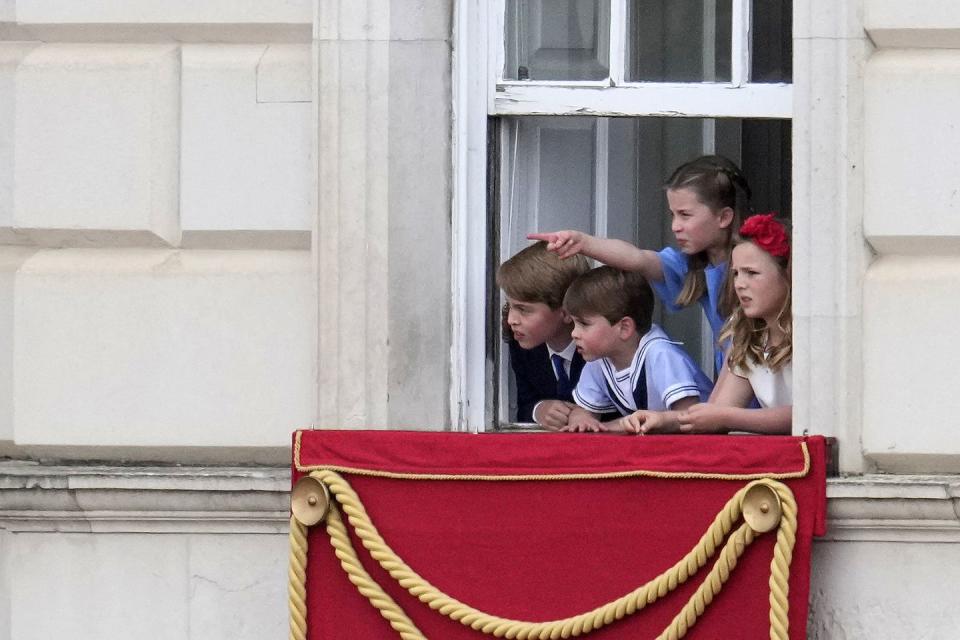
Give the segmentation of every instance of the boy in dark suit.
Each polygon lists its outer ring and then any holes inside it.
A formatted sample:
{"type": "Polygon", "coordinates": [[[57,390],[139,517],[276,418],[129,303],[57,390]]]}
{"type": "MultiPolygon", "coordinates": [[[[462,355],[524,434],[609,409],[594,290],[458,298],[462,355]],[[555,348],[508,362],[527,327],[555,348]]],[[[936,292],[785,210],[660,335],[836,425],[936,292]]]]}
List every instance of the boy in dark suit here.
{"type": "Polygon", "coordinates": [[[517,383],[517,422],[534,422],[552,430],[567,426],[567,417],[573,408],[572,395],[584,364],[583,358],[577,353],[571,337],[572,321],[562,308],[563,297],[570,283],[590,269],[587,259],[579,255],[563,260],[547,250],[545,242],[538,242],[519,252],[500,266],[496,281],[507,297],[505,331],[509,329],[510,363],[517,383]]]}

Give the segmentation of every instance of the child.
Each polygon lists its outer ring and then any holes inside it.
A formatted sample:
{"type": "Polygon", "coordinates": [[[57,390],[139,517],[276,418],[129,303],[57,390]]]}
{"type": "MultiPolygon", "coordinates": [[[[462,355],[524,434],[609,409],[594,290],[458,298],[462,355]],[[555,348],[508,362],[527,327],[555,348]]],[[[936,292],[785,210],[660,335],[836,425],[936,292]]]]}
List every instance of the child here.
{"type": "Polygon", "coordinates": [[[706,404],[697,404],[684,411],[653,415],[640,411],[624,420],[626,429],[643,433],[656,430],[707,433],[725,432],[731,429],[769,434],[790,434],[792,422],[792,327],[790,273],[790,238],[785,226],[769,214],[749,217],[740,228],[741,241],[733,248],[728,286],[740,303],[722,329],[721,338],[732,340],[726,363],[732,373],[717,389],[706,404]],[[759,400],[760,408],[745,408],[754,396],[759,400]]]}
{"type": "Polygon", "coordinates": [[[654,304],[653,292],[643,276],[636,272],[622,272],[607,265],[592,270],[572,283],[564,298],[564,308],[575,321],[572,336],[577,348],[587,362],[573,396],[579,407],[571,410],[565,430],[574,431],[625,430],[621,419],[601,424],[598,418],[605,412],[616,411],[625,417],[639,410],[683,410],[707,398],[713,385],[686,352],[651,321],[654,304]]]}
{"type": "Polygon", "coordinates": [[[579,379],[584,360],[576,351],[571,336],[572,322],[562,308],[563,297],[570,283],[591,268],[586,258],[578,255],[572,260],[563,260],[547,250],[546,243],[538,242],[519,252],[500,266],[497,273],[497,283],[507,297],[505,324],[513,338],[510,342],[510,362],[516,381],[518,422],[534,422],[553,430],[565,425],[572,406],[572,391],[579,379]]]}
{"type": "Polygon", "coordinates": [[[723,288],[732,242],[732,230],[751,212],[750,203],[751,192],[745,177],[733,162],[721,156],[703,156],[678,167],[664,186],[672,218],[672,228],[680,251],[669,247],[657,252],[641,249],[624,241],[594,237],[578,231],[565,231],[531,234],[528,238],[548,241],[548,250],[555,251],[562,258],[583,254],[620,269],[640,272],[653,287],[666,308],[672,312],[696,302],[700,303],[713,331],[715,342],[715,374],[722,371],[723,355],[719,335],[724,322],[735,306],[735,297],[723,288]]]}

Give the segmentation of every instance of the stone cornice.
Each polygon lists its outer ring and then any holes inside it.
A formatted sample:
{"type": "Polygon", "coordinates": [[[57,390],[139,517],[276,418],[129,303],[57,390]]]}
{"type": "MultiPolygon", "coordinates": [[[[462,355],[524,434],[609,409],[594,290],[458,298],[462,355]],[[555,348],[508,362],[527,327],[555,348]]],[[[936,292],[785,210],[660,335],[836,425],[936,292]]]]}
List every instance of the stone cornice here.
{"type": "Polygon", "coordinates": [[[103,466],[48,466],[22,462],[0,463],[0,529],[24,531],[191,533],[282,533],[287,531],[290,477],[288,469],[271,467],[125,467],[103,466]]]}
{"type": "MultiPolygon", "coordinates": [[[[287,530],[290,478],[288,469],[277,467],[234,467],[50,466],[27,462],[0,462],[0,530],[21,531],[184,533],[283,533],[287,530]]],[[[828,484],[828,541],[960,542],[960,476],[869,475],[829,479],[828,484]]]]}
{"type": "Polygon", "coordinates": [[[945,542],[960,542],[960,476],[904,475],[868,475],[831,479],[828,483],[828,540],[844,541],[945,542]]]}

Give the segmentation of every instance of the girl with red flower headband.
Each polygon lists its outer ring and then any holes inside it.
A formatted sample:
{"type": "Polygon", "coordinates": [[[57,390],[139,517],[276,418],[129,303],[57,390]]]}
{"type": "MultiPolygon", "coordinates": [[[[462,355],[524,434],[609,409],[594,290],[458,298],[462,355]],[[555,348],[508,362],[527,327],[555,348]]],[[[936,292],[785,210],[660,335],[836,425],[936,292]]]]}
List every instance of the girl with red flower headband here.
{"type": "Polygon", "coordinates": [[[790,241],[788,228],[771,213],[749,217],[740,228],[739,240],[732,251],[731,264],[726,284],[728,292],[736,297],[739,304],[724,325],[720,338],[731,342],[727,357],[728,373],[718,381],[707,403],[695,404],[684,411],[649,412],[641,411],[624,418],[624,430],[642,433],[659,432],[724,433],[733,430],[767,434],[790,434],[792,425],[792,335],[790,241]],[[760,407],[751,404],[755,397],[760,407]]]}
{"type": "Polygon", "coordinates": [[[664,186],[672,218],[671,226],[679,249],[668,247],[658,252],[642,249],[623,241],[596,237],[573,230],[531,234],[527,238],[546,241],[550,250],[565,258],[578,254],[583,254],[620,269],[640,272],[651,285],[666,309],[672,313],[695,303],[700,304],[712,328],[715,340],[715,373],[721,373],[724,354],[719,335],[724,322],[736,306],[736,297],[723,286],[733,241],[733,231],[751,211],[750,201],[751,191],[743,174],[733,162],[723,156],[703,156],[678,167],[664,186]]]}
{"type": "Polygon", "coordinates": [[[727,365],[733,374],[717,387],[707,403],[695,405],[677,416],[681,431],[703,433],[724,432],[731,429],[772,434],[790,434],[792,423],[792,330],[790,240],[788,228],[771,214],[749,217],[740,228],[740,241],[732,251],[728,287],[738,298],[739,304],[724,326],[720,339],[731,339],[731,345],[727,358],[727,365]],[[760,409],[747,408],[754,396],[759,401],[760,409]]]}

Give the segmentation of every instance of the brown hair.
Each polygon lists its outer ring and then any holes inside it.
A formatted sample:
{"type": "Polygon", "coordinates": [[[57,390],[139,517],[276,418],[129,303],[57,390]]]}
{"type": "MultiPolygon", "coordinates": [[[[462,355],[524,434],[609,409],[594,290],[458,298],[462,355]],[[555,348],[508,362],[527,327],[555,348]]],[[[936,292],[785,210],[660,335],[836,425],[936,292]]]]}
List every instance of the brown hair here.
{"type": "Polygon", "coordinates": [[[547,242],[540,241],[523,249],[501,265],[497,271],[496,280],[498,285],[510,298],[526,302],[543,303],[555,310],[561,308],[566,290],[577,277],[590,270],[589,261],[583,255],[576,255],[566,259],[561,259],[554,253],[547,250],[547,242]]]}
{"type": "MultiPolygon", "coordinates": [[[[757,318],[750,318],[745,315],[741,306],[737,305],[723,326],[719,338],[720,342],[731,339],[731,345],[727,358],[728,367],[732,370],[737,368],[748,369],[761,364],[775,372],[779,370],[792,359],[792,295],[791,276],[792,266],[790,258],[771,255],[786,283],[787,295],[777,317],[778,328],[784,333],[784,340],[776,346],[765,345],[767,325],[764,320],[757,318]]],[[[724,288],[735,297],[734,280],[729,269],[724,288]]],[[[739,244],[751,240],[740,240],[739,244]]]]}
{"type": "MultiPolygon", "coordinates": [[[[664,190],[690,189],[700,202],[716,213],[728,206],[733,212],[734,216],[727,235],[727,249],[733,248],[733,232],[752,211],[750,203],[751,191],[746,179],[735,163],[723,156],[711,155],[697,158],[678,167],[664,185],[664,190]]],[[[709,263],[707,251],[688,256],[688,269],[682,289],[675,302],[678,306],[687,306],[701,299],[707,292],[705,270],[709,263]]],[[[718,300],[718,311],[722,317],[728,316],[736,306],[736,298],[729,296],[725,289],[718,300]]]]}
{"type": "Polygon", "coordinates": [[[601,315],[613,324],[625,317],[631,317],[636,325],[638,334],[642,336],[650,330],[654,305],[654,297],[651,287],[639,272],[629,271],[621,271],[609,266],[602,266],[592,270],[576,279],[569,287],[563,301],[564,308],[570,314],[581,318],[586,315],[601,315]]]}

